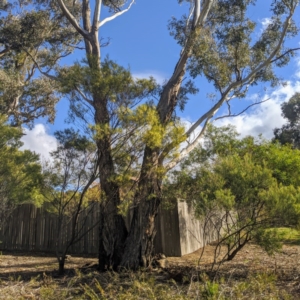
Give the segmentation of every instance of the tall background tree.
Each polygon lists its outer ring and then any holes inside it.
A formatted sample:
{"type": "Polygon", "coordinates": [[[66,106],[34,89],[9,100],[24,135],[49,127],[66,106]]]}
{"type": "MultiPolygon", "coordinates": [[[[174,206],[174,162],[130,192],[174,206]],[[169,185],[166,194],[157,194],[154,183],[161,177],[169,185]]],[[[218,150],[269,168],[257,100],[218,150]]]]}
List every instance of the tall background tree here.
{"type": "MultiPolygon", "coordinates": [[[[132,7],[134,1],[102,0],[74,2],[61,0],[31,2],[38,5],[38,13],[51,12],[45,20],[52,22],[54,16],[59,16],[59,28],[69,30],[69,35],[57,39],[57,44],[66,47],[70,44],[69,37],[74,35],[72,46],[79,40],[85,54],[84,61],[63,67],[58,64],[60,54],[53,64],[38,59],[22,46],[32,65],[39,71],[42,79],[50,81],[56,91],[69,97],[73,116],[93,125],[87,128],[97,144],[99,174],[101,189],[104,196],[101,201],[99,261],[100,269],[124,267],[134,268],[150,265],[155,231],[154,221],[162,198],[162,184],[165,174],[197,146],[208,124],[218,118],[216,114],[221,107],[228,106],[228,116],[232,116],[230,101],[236,98],[244,98],[249,88],[260,83],[278,84],[278,79],[273,68],[285,66],[297,48],[288,48],[285,40],[298,34],[298,29],[292,20],[299,0],[280,1],[273,0],[270,7],[272,15],[269,24],[260,34],[255,31],[256,21],[249,18],[248,10],[257,1],[243,0],[179,0],[179,4],[186,2],[190,4],[190,10],[179,19],[173,18],[169,23],[170,33],[182,48],[171,78],[162,86],[157,85],[153,79],[134,79],[129,71],[108,59],[101,59],[101,39],[98,34],[101,27],[125,13],[132,7]],[[198,93],[193,81],[200,77],[205,77],[216,89],[215,100],[211,107],[198,117],[197,121],[185,131],[176,117],[177,108],[183,109],[189,95],[198,93]],[[126,200],[132,212],[132,221],[128,232],[120,212],[120,208],[126,200]],[[129,192],[127,197],[122,197],[120,188],[124,184],[129,192]],[[106,7],[111,14],[102,20],[101,10],[106,7]],[[193,139],[193,134],[200,127],[200,133],[193,139]],[[187,147],[179,148],[184,141],[188,141],[187,147]]],[[[10,47],[0,40],[1,52],[6,57],[10,47]]],[[[2,18],[8,22],[9,16],[13,16],[13,10],[2,18]]],[[[52,31],[51,38],[59,36],[58,32],[52,31]]],[[[13,53],[13,58],[17,57],[17,53],[13,53]]],[[[63,49],[60,53],[68,53],[63,49]]]]}
{"type": "Polygon", "coordinates": [[[18,128],[12,128],[6,124],[7,120],[5,116],[0,115],[0,155],[1,159],[0,170],[0,227],[2,227],[12,211],[17,205],[24,203],[33,203],[38,206],[42,204],[44,199],[41,192],[43,184],[43,178],[38,155],[28,150],[23,151],[20,149],[23,144],[20,140],[22,136],[22,131],[18,128]]]}
{"type": "MultiPolygon", "coordinates": [[[[55,106],[59,99],[56,82],[52,80],[51,73],[56,68],[59,61],[72,53],[79,43],[79,36],[72,26],[66,22],[58,6],[55,1],[21,1],[16,2],[10,1],[1,2],[0,13],[0,112],[11,118],[10,121],[14,126],[23,124],[32,125],[34,120],[40,117],[47,117],[50,122],[53,122],[55,117],[55,106]]],[[[70,0],[68,5],[72,2],[72,10],[74,15],[78,16],[80,6],[76,5],[70,0]]]]}
{"type": "Polygon", "coordinates": [[[290,144],[294,147],[298,149],[300,148],[300,93],[296,93],[288,102],[283,103],[281,107],[282,111],[282,116],[287,120],[287,124],[285,124],[280,128],[274,129],[274,140],[278,141],[282,144],[290,144]]]}

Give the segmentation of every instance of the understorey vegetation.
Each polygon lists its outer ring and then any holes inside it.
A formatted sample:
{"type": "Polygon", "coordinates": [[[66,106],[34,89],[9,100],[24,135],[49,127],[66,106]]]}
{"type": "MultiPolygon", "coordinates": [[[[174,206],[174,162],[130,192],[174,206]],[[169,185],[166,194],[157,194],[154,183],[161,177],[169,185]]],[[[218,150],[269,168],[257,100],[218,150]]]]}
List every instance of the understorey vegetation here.
{"type": "Polygon", "coordinates": [[[247,243],[254,242],[270,254],[280,250],[282,245],[282,227],[298,229],[300,218],[300,179],[298,171],[300,166],[300,153],[298,149],[294,149],[289,145],[283,145],[265,140],[261,138],[256,139],[250,136],[239,140],[238,135],[234,128],[230,127],[209,127],[205,135],[203,147],[196,149],[182,162],[181,167],[173,172],[168,187],[170,195],[179,199],[186,199],[194,207],[196,216],[204,220],[204,237],[207,233],[206,223],[213,223],[217,234],[214,262],[212,266],[212,270],[225,260],[232,260],[247,243]],[[220,252],[220,248],[226,244],[227,250],[224,254],[220,252]]]}

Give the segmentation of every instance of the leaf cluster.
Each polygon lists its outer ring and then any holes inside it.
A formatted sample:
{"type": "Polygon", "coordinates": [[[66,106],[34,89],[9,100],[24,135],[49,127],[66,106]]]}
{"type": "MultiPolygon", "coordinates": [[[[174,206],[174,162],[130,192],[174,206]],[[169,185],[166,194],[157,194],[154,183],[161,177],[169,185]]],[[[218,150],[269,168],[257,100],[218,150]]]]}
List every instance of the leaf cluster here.
{"type": "MultiPolygon", "coordinates": [[[[69,95],[71,103],[71,115],[85,121],[88,115],[94,118],[95,107],[93,99],[100,100],[107,105],[108,113],[106,122],[113,129],[120,126],[119,117],[122,112],[126,113],[126,110],[134,107],[145,98],[150,97],[157,91],[157,84],[153,78],[147,79],[137,79],[133,78],[129,70],[122,67],[107,58],[103,62],[100,69],[97,63],[97,58],[89,57],[88,61],[79,62],[70,67],[64,67],[59,69],[60,91],[65,95],[69,95]]],[[[96,121],[92,119],[86,122],[92,124],[96,121]]]]}

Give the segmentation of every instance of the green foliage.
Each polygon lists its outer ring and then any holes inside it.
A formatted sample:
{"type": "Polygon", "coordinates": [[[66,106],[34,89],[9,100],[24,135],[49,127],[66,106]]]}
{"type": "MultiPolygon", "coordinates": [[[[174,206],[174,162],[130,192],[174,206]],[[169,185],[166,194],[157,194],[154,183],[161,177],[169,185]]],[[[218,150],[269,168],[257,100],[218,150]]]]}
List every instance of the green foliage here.
{"type": "Polygon", "coordinates": [[[108,7],[111,12],[117,12],[121,10],[121,9],[127,1],[125,0],[104,0],[103,3],[104,5],[108,7]]]}
{"type": "Polygon", "coordinates": [[[200,285],[200,288],[201,298],[208,300],[220,299],[220,285],[217,283],[212,281],[208,278],[209,277],[204,275],[201,279],[204,283],[203,285],[200,285]]]}
{"type": "Polygon", "coordinates": [[[282,116],[289,122],[280,128],[274,129],[274,140],[278,141],[282,144],[291,144],[295,148],[300,148],[300,93],[296,93],[288,102],[284,102],[281,107],[282,111],[282,116]]]}
{"type": "Polygon", "coordinates": [[[300,234],[299,229],[288,228],[284,228],[277,228],[277,234],[278,234],[281,241],[286,244],[299,245],[300,245],[300,234]]]}
{"type": "MultiPolygon", "coordinates": [[[[261,82],[270,82],[272,86],[278,84],[279,80],[270,61],[265,64],[266,60],[275,53],[274,61],[274,66],[281,67],[287,64],[294,53],[284,46],[284,44],[280,45],[281,37],[287,16],[293,13],[299,1],[274,1],[271,8],[272,14],[269,25],[259,34],[257,34],[259,23],[250,18],[248,12],[251,6],[255,6],[256,0],[239,1],[233,0],[215,1],[204,25],[199,28],[194,29],[188,16],[184,15],[180,20],[173,17],[169,23],[170,32],[181,46],[190,49],[191,56],[189,61],[188,68],[190,75],[194,78],[200,75],[205,76],[208,81],[212,83],[217,91],[220,92],[220,97],[227,93],[235,97],[242,98],[246,95],[249,85],[255,85],[261,82]]],[[[286,35],[290,37],[295,35],[300,31],[291,19],[286,30],[286,35]]]]}
{"type": "Polygon", "coordinates": [[[197,148],[182,165],[182,169],[173,172],[173,181],[165,192],[170,191],[171,195],[193,203],[196,213],[199,217],[213,214],[214,216],[218,215],[219,229],[219,242],[228,245],[228,259],[232,259],[241,248],[250,240],[254,240],[270,254],[280,248],[280,237],[276,229],[268,230],[273,227],[290,226],[297,227],[300,223],[300,184],[298,171],[300,166],[300,152],[289,147],[261,140],[256,141],[250,137],[238,140],[236,134],[232,128],[214,128],[210,127],[206,136],[205,148],[197,148]]]}
{"type": "MultiPolygon", "coordinates": [[[[58,87],[55,81],[49,79],[49,73],[53,71],[62,57],[66,57],[74,50],[74,46],[80,41],[77,32],[73,29],[71,25],[66,23],[55,1],[26,1],[22,0],[16,2],[8,0],[2,8],[5,12],[0,14],[0,46],[1,50],[0,57],[0,113],[10,117],[10,121],[17,126],[26,123],[32,126],[35,119],[39,117],[47,117],[50,122],[54,122],[55,110],[55,105],[59,99],[56,92],[58,87]]],[[[78,5],[73,5],[72,13],[78,17],[78,5]]],[[[68,6],[72,1],[65,1],[68,6]]]]}
{"type": "Polygon", "coordinates": [[[255,230],[253,237],[253,238],[257,243],[259,245],[270,255],[274,254],[274,253],[279,251],[281,249],[283,240],[277,228],[266,229],[262,229],[258,228],[260,229],[255,230]]]}
{"type": "Polygon", "coordinates": [[[1,205],[0,214],[0,218],[3,222],[11,210],[17,205],[26,202],[30,202],[40,206],[43,201],[43,198],[41,193],[41,189],[43,184],[43,177],[41,172],[41,168],[38,155],[28,150],[21,151],[22,142],[20,140],[23,134],[21,129],[11,127],[6,124],[6,117],[0,115],[0,155],[1,159],[0,172],[0,201],[1,205]]]}
{"type": "Polygon", "coordinates": [[[163,139],[165,132],[164,127],[160,124],[159,117],[155,108],[146,104],[145,105],[141,105],[136,108],[131,114],[129,111],[124,120],[128,125],[131,124],[140,128],[140,138],[142,139],[143,143],[147,145],[152,148],[161,147],[163,139]]]}
{"type": "Polygon", "coordinates": [[[153,78],[147,79],[134,79],[131,74],[130,71],[112,61],[107,58],[101,63],[101,69],[97,64],[95,57],[90,57],[88,61],[84,61],[81,63],[76,63],[69,68],[65,67],[59,70],[59,78],[62,92],[66,94],[74,92],[75,90],[79,88],[88,96],[95,94],[101,99],[117,104],[117,108],[113,104],[112,108],[120,111],[133,105],[137,99],[141,99],[154,92],[157,86],[153,78]]]}

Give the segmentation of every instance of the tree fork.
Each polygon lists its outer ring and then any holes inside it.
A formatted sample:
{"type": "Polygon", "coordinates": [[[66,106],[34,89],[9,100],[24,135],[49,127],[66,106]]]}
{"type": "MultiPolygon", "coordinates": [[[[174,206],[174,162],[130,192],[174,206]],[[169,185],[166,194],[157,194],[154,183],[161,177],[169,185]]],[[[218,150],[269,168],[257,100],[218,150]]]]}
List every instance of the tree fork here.
{"type": "Polygon", "coordinates": [[[158,164],[158,149],[151,149],[150,147],[146,147],[144,157],[142,171],[137,193],[135,194],[134,201],[134,210],[129,233],[126,241],[123,258],[122,257],[121,267],[132,269],[137,269],[140,267],[148,267],[151,263],[152,256],[154,248],[153,244],[156,232],[155,227],[155,221],[161,201],[161,180],[158,176],[156,171],[158,164]]]}

